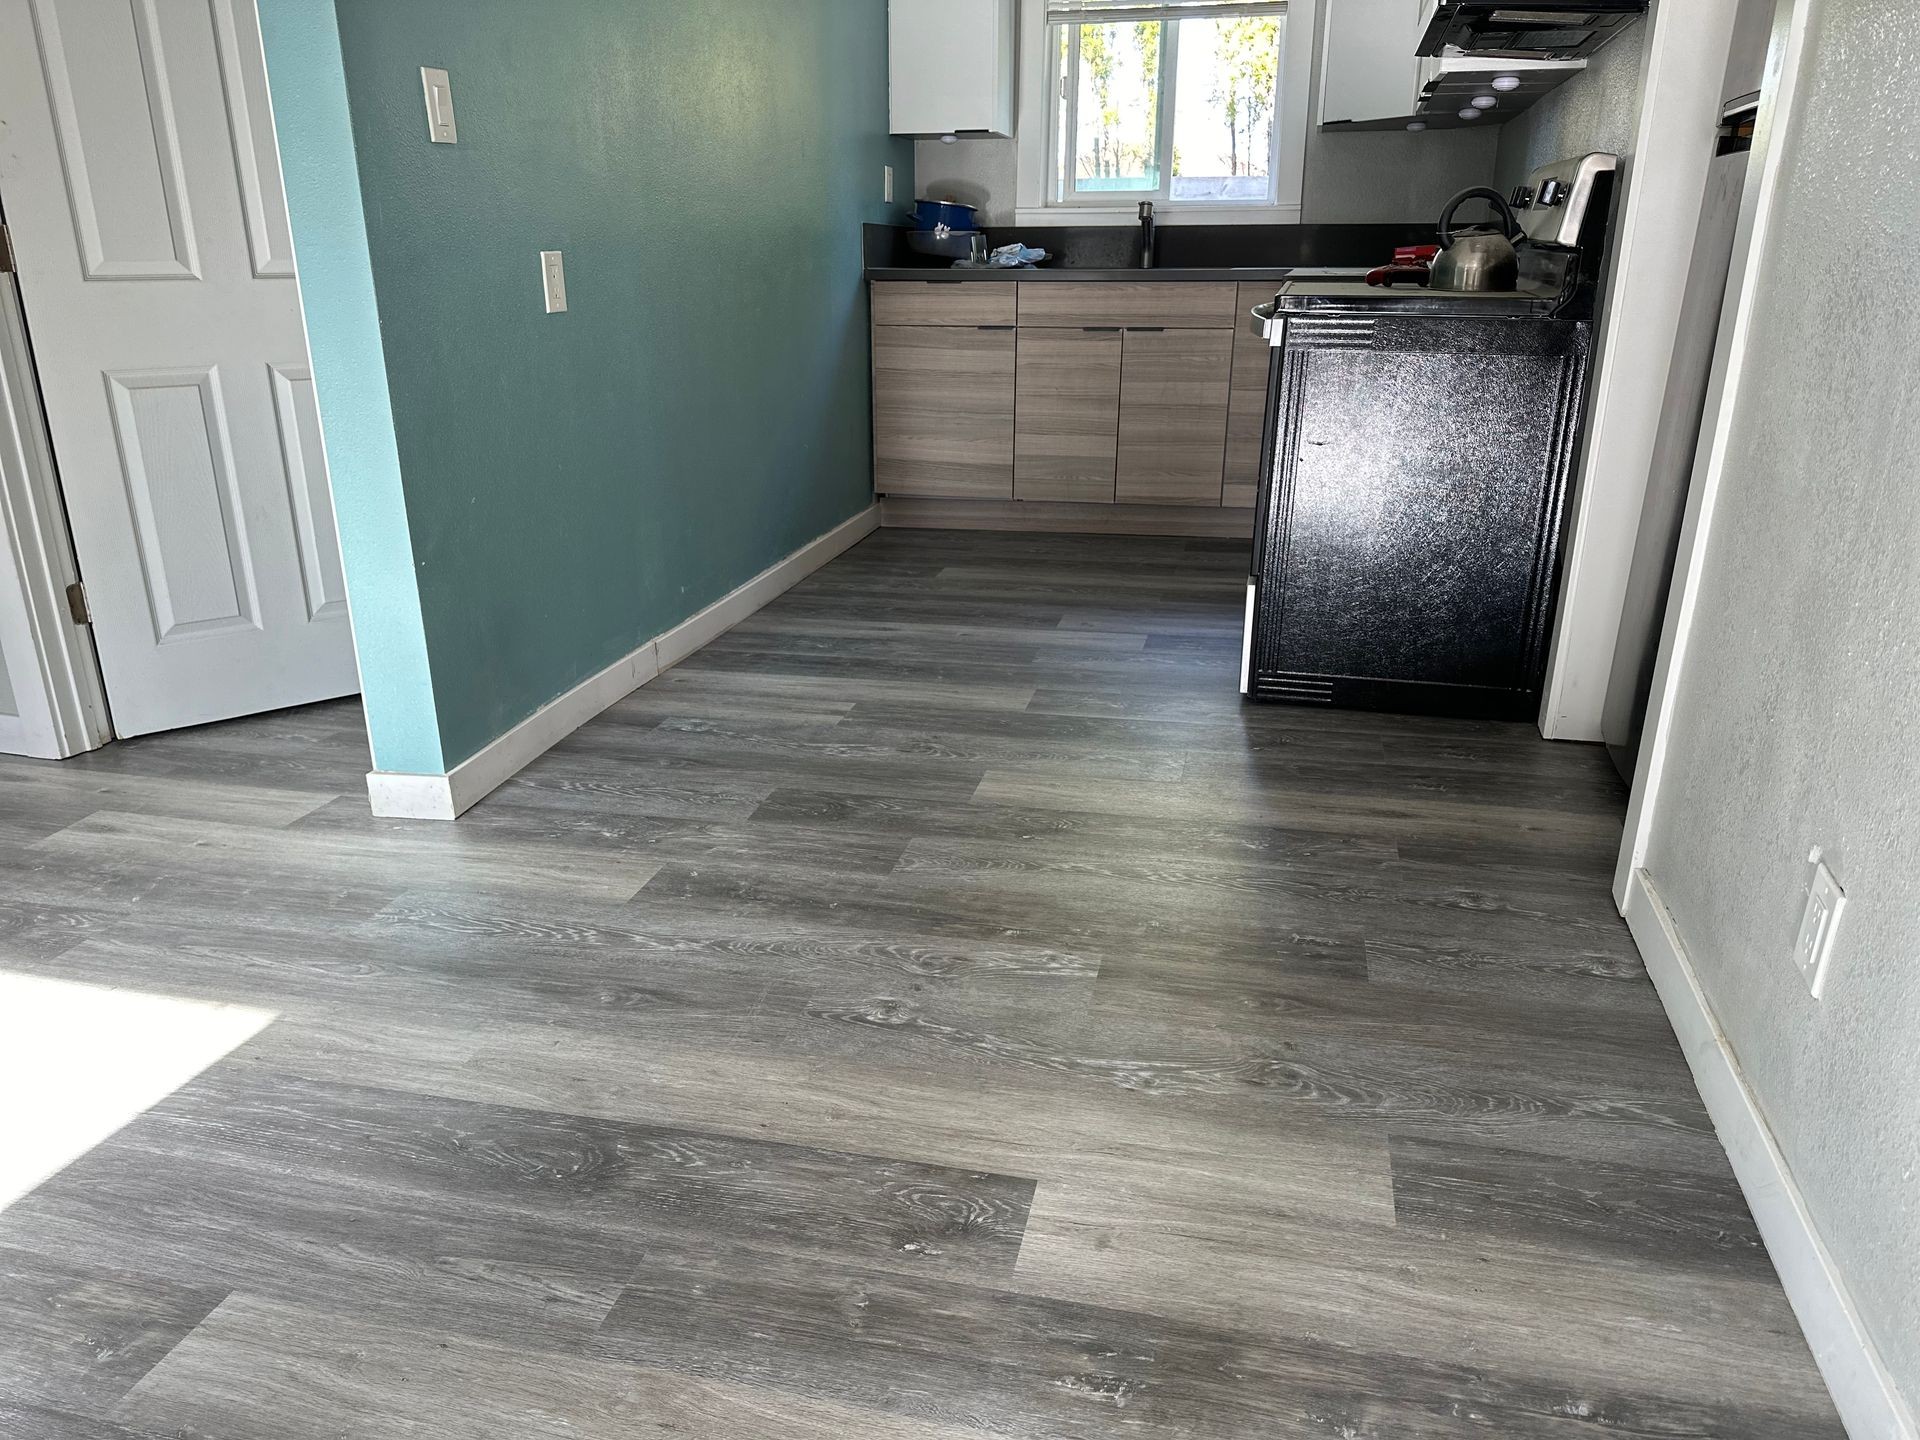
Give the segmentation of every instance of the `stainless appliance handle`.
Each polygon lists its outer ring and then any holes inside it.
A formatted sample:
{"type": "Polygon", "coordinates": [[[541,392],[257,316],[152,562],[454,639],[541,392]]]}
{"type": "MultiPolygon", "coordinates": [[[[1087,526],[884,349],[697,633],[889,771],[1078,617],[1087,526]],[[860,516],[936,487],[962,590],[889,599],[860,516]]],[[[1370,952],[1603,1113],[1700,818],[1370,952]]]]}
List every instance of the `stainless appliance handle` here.
{"type": "Polygon", "coordinates": [[[1261,336],[1274,346],[1280,345],[1285,322],[1276,314],[1276,301],[1253,306],[1250,312],[1252,316],[1259,324],[1261,336]]]}

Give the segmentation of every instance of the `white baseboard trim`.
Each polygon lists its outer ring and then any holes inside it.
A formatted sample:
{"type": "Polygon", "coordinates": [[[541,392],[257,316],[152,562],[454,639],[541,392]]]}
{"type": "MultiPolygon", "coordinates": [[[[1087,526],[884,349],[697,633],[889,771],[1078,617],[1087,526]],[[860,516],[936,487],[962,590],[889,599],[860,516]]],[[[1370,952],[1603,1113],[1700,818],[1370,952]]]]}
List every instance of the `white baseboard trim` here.
{"type": "Polygon", "coordinates": [[[381,818],[432,820],[454,820],[459,813],[453,806],[451,776],[374,771],[367,774],[367,781],[372,813],[381,818]]]}
{"type": "Polygon", "coordinates": [[[658,636],[543,707],[445,774],[434,775],[373,772],[366,777],[374,815],[387,818],[453,821],[573,731],[752,614],[879,528],[881,512],[877,503],[799,549],[680,624],[658,636]]]}
{"type": "Polygon", "coordinates": [[[1820,1237],[1790,1169],[1701,986],[1667,908],[1644,870],[1635,870],[1629,883],[1624,914],[1684,1051],[1707,1110],[1749,1204],[1789,1300],[1852,1440],[1920,1440],[1913,1416],[1860,1319],[1841,1273],[1820,1237]]]}

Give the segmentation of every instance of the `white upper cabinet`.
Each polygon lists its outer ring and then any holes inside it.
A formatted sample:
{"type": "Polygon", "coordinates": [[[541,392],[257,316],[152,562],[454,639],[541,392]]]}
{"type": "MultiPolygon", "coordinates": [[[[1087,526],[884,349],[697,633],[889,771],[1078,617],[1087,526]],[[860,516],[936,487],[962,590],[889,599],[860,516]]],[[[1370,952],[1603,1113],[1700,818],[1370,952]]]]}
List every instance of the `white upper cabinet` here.
{"type": "Polygon", "coordinates": [[[1338,0],[1327,7],[1320,123],[1367,122],[1414,115],[1422,83],[1421,68],[1415,50],[1425,30],[1422,0],[1338,0]]]}
{"type": "Polygon", "coordinates": [[[1011,136],[1014,128],[1015,92],[1016,0],[889,0],[890,128],[893,134],[924,135],[963,133],[1011,136]]]}

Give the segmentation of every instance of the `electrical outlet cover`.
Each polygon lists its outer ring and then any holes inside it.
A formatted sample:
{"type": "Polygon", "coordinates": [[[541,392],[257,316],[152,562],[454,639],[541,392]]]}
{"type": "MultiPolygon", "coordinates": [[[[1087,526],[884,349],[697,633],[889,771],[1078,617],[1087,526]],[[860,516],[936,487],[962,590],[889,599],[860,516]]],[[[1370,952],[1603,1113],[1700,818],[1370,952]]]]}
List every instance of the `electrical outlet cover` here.
{"type": "Polygon", "coordinates": [[[1821,998],[1826,983],[1837,926],[1847,898],[1828,866],[1822,861],[1817,861],[1796,945],[1795,960],[1814,998],[1821,998]]]}

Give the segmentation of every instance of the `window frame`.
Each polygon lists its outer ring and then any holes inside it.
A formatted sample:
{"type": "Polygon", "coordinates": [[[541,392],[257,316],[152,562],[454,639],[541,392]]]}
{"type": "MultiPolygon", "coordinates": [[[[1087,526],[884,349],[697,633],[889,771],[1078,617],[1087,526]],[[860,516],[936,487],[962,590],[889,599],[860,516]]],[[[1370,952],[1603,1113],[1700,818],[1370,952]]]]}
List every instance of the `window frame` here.
{"type": "MultiPolygon", "coordinates": [[[[1058,96],[1060,101],[1048,105],[1050,170],[1047,203],[1060,208],[1113,208],[1117,200],[1128,205],[1150,200],[1158,207],[1274,208],[1282,137],[1277,115],[1271,129],[1267,195],[1260,200],[1182,201],[1173,196],[1181,24],[1167,19],[1161,40],[1156,88],[1155,146],[1154,165],[1160,182],[1155,189],[1088,191],[1079,188],[1074,155],[1078,150],[1081,95],[1081,38],[1078,25],[1066,46],[1056,45],[1050,33],[1046,45],[1049,96],[1058,96]]],[[[1283,29],[1275,87],[1284,85],[1285,33],[1283,29]]],[[[1291,18],[1284,6],[1278,13],[1290,28],[1291,18]]]]}
{"type": "MultiPolygon", "coordinates": [[[[1298,223],[1301,215],[1313,61],[1318,39],[1318,0],[1286,0],[1279,101],[1274,117],[1270,199],[1266,202],[1171,200],[1174,87],[1166,82],[1177,62],[1177,27],[1171,28],[1162,46],[1161,119],[1161,185],[1156,191],[1074,195],[1063,165],[1055,168],[1064,138],[1061,123],[1063,70],[1051,39],[1045,0],[1020,0],[1020,121],[1017,129],[1016,224],[1136,224],[1140,200],[1153,200],[1158,218],[1168,223],[1249,224],[1298,223]]],[[[1078,109],[1077,77],[1076,86],[1069,106],[1078,109]]]]}

